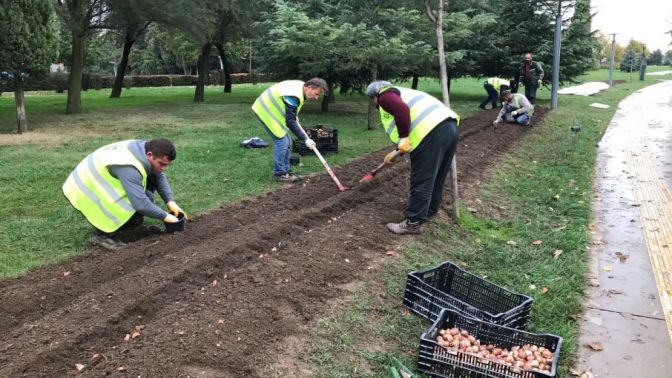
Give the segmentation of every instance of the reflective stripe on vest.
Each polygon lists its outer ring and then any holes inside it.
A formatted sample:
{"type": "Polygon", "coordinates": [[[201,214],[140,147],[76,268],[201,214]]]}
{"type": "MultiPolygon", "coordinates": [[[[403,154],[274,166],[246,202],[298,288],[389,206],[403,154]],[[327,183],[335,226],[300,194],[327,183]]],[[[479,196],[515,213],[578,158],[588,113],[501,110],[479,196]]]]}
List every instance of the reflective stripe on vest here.
{"type": "Polygon", "coordinates": [[[282,96],[292,96],[299,99],[299,104],[297,108],[297,115],[304,103],[304,91],[303,93],[304,82],[296,80],[290,80],[278,83],[265,90],[256,100],[252,106],[253,110],[265,125],[277,138],[281,138],[285,136],[287,132],[286,119],[285,121],[286,111],[285,103],[282,96]]]}
{"type": "MultiPolygon", "coordinates": [[[[416,148],[430,131],[440,123],[449,118],[455,119],[459,125],[460,121],[460,117],[454,112],[434,97],[423,92],[405,88],[394,87],[401,92],[402,101],[407,105],[410,111],[410,116],[411,122],[409,136],[409,140],[412,150],[416,148]]],[[[382,125],[392,142],[398,143],[399,139],[398,132],[394,118],[391,114],[386,112],[382,107],[379,107],[382,125]]],[[[382,93],[391,88],[384,88],[379,92],[382,93]]]]}
{"type": "Polygon", "coordinates": [[[485,81],[494,87],[494,88],[499,89],[499,87],[503,85],[507,85],[507,87],[510,83],[507,81],[503,79],[497,77],[493,77],[488,79],[485,81]]]}
{"type": "Polygon", "coordinates": [[[128,165],[133,166],[142,174],[143,188],[146,188],[147,173],[143,165],[133,154],[129,149],[129,145],[133,140],[119,142],[104,146],[90,154],[78,164],[63,185],[62,189],[65,196],[75,208],[82,212],[89,222],[98,229],[105,232],[113,232],[117,230],[130,219],[135,212],[120,181],[109,173],[108,166],[115,165],[128,165]]]}

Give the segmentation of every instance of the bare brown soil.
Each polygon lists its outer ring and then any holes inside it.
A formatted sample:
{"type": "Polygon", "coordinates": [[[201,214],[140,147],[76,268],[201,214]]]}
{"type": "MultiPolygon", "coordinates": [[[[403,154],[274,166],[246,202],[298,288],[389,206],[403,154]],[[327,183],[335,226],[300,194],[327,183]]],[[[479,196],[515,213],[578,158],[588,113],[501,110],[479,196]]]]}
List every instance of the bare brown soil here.
{"type": "MultiPolygon", "coordinates": [[[[384,223],[401,220],[408,193],[409,164],[407,160],[380,173],[370,184],[360,185],[356,182],[383,159],[383,149],[337,169],[336,174],[352,189],[340,194],[326,174],[315,175],[305,182],[218,209],[190,221],[184,233],[147,237],[118,252],[93,250],[87,255],[32,272],[19,278],[0,282],[0,377],[33,377],[122,375],[152,377],[195,376],[220,377],[263,377],[286,354],[301,348],[317,318],[326,315],[330,303],[346,295],[352,285],[366,281],[376,269],[375,261],[385,258],[385,252],[406,239],[388,234],[384,223]],[[81,372],[75,369],[77,363],[85,365],[81,372]]],[[[494,111],[485,111],[463,121],[458,152],[458,173],[462,194],[473,194],[493,164],[530,130],[510,124],[493,129],[494,111]]],[[[539,107],[532,125],[538,124],[547,110],[539,107]]],[[[296,371],[295,376],[311,375],[310,370],[296,371]]]]}

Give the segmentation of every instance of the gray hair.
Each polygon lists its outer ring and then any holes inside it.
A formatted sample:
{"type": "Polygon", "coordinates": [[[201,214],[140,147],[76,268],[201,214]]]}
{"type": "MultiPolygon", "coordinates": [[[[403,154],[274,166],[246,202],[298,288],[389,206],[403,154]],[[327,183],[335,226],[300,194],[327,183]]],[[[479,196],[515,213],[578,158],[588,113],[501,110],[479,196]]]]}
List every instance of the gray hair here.
{"type": "Polygon", "coordinates": [[[326,81],[325,80],[318,77],[314,77],[305,82],[304,86],[306,86],[314,88],[321,88],[323,89],[325,93],[329,91],[329,88],[326,81]]]}
{"type": "Polygon", "coordinates": [[[367,96],[372,98],[378,95],[381,89],[385,88],[386,87],[390,87],[393,85],[389,82],[380,80],[382,81],[375,81],[369,84],[366,90],[366,94],[367,96]]]}

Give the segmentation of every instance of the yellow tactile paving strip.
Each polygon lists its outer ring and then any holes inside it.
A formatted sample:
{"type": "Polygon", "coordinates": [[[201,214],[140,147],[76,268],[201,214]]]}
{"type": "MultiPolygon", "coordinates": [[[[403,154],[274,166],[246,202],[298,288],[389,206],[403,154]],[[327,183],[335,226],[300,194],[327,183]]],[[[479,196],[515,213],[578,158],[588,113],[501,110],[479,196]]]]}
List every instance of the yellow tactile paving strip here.
{"type": "Polygon", "coordinates": [[[639,208],[642,227],[659,294],[660,299],[667,325],[668,332],[672,340],[672,213],[672,192],[661,175],[655,161],[644,144],[635,143],[630,145],[628,153],[629,178],[639,208]]]}

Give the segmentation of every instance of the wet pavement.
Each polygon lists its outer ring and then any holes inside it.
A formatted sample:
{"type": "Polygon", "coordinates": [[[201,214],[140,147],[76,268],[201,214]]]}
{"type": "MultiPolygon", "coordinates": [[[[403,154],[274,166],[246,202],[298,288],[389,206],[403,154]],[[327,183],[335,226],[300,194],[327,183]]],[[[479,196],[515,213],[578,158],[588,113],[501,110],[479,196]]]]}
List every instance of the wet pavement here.
{"type": "Polygon", "coordinates": [[[595,227],[591,249],[591,283],[586,304],[586,312],[581,325],[580,349],[577,363],[579,370],[592,372],[595,377],[672,377],[672,348],[670,328],[672,307],[672,210],[672,92],[672,80],[641,89],[622,101],[599,145],[596,178],[596,197],[593,203],[595,227]]]}

